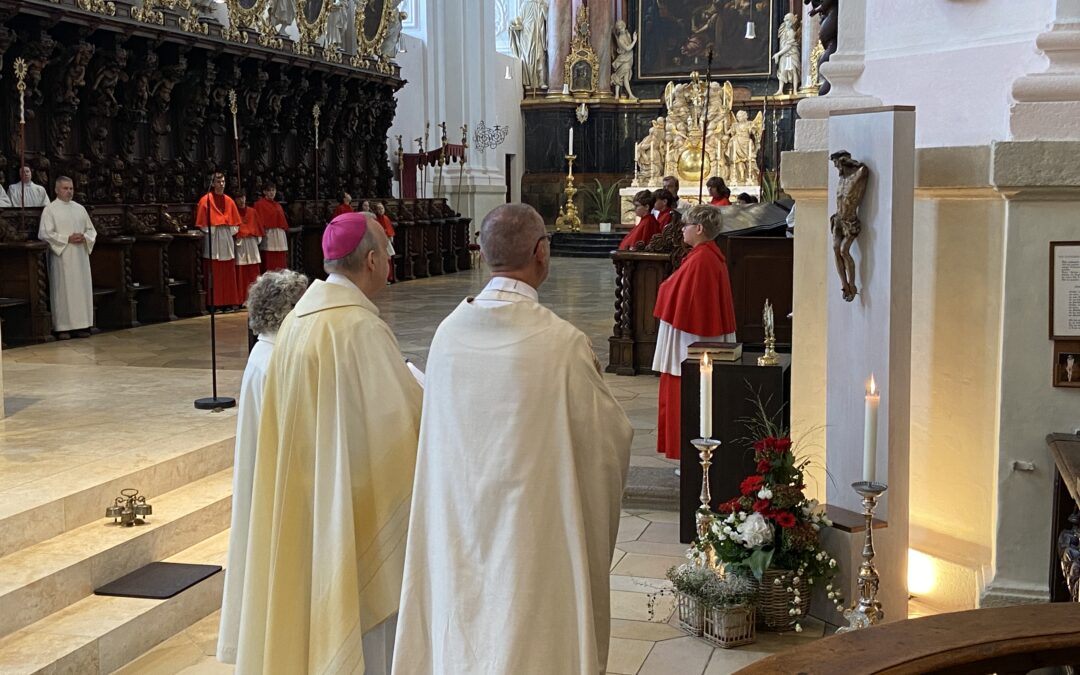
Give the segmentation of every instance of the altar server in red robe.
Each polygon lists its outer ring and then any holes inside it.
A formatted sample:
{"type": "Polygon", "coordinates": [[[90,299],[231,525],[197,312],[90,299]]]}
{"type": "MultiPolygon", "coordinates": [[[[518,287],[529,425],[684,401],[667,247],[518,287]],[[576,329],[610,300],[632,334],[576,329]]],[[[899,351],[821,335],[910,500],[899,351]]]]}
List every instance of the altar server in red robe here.
{"type": "Polygon", "coordinates": [[[206,233],[206,242],[204,246],[204,271],[208,286],[213,285],[212,294],[207,303],[218,308],[238,306],[243,302],[237,287],[234,238],[238,233],[241,219],[233,200],[224,194],[225,176],[219,172],[213,175],[211,192],[203,196],[196,207],[195,220],[196,226],[206,233]]]}
{"type": "Polygon", "coordinates": [[[286,234],[289,226],[284,211],[281,206],[276,200],[276,185],[267,183],[263,190],[263,197],[256,202],[254,206],[260,224],[265,234],[260,245],[262,271],[269,271],[288,268],[288,243],[286,234]]]}
{"type": "Polygon", "coordinates": [[[395,229],[389,217],[386,213],[385,205],[381,202],[374,202],[374,212],[376,219],[382,227],[387,236],[388,242],[388,253],[391,259],[390,268],[388,274],[387,283],[394,283],[394,259],[396,252],[394,245],[395,229]]]}
{"type": "Polygon", "coordinates": [[[712,176],[706,183],[710,197],[710,205],[717,206],[727,206],[731,205],[730,198],[731,191],[726,185],[723,179],[717,176],[712,176]]]}
{"type": "Polygon", "coordinates": [[[653,193],[654,201],[654,205],[652,213],[659,224],[661,230],[673,221],[673,219],[680,219],[681,215],[673,208],[677,198],[669,191],[665,189],[660,189],[653,193]]]}
{"type": "Polygon", "coordinates": [[[671,459],[679,459],[682,442],[680,435],[680,406],[681,362],[687,358],[688,348],[694,342],[734,342],[736,326],[730,282],[725,257],[714,240],[722,229],[722,218],[719,208],[708,205],[699,205],[689,209],[682,230],[683,238],[692,248],[678,269],[659,286],[654,316],[660,320],[652,369],[661,373],[659,396],[658,427],[658,451],[671,459]]]}
{"type": "Polygon", "coordinates": [[[660,233],[662,228],[652,212],[655,202],[654,194],[647,190],[642,190],[635,194],[633,201],[634,211],[639,218],[637,225],[624,237],[619,246],[620,250],[632,250],[637,243],[643,242],[647,245],[653,236],[660,233]]]}
{"type": "Polygon", "coordinates": [[[354,210],[351,204],[352,198],[348,192],[343,192],[342,194],[341,201],[333,213],[331,220],[342,214],[354,212],[354,210]]]}
{"type": "Polygon", "coordinates": [[[263,237],[263,230],[261,226],[255,209],[247,207],[245,195],[239,195],[236,200],[237,208],[241,218],[240,230],[236,236],[236,263],[238,291],[242,300],[242,304],[246,304],[248,290],[259,276],[261,259],[259,249],[259,245],[263,237]]]}

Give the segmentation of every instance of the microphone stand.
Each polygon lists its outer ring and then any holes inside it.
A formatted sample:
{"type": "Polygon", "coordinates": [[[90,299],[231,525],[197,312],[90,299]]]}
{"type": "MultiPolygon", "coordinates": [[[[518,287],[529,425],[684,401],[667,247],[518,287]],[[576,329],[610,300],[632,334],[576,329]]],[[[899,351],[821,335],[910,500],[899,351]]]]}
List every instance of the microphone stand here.
{"type": "MultiPolygon", "coordinates": [[[[705,107],[703,118],[701,156],[699,180],[699,204],[703,204],[703,190],[706,156],[708,122],[709,114],[711,87],[711,67],[713,59],[713,49],[710,47],[708,54],[707,67],[705,81],[706,90],[705,107]]],[[[678,200],[678,194],[675,199],[678,200]]]]}
{"type": "Polygon", "coordinates": [[[218,396],[217,377],[216,344],[216,304],[214,294],[213,227],[211,223],[211,202],[213,198],[213,188],[212,184],[206,195],[206,221],[207,225],[206,244],[207,259],[209,260],[208,271],[208,294],[210,298],[209,308],[210,312],[211,350],[212,378],[212,397],[195,399],[194,404],[195,409],[218,411],[236,406],[235,398],[218,396]]]}

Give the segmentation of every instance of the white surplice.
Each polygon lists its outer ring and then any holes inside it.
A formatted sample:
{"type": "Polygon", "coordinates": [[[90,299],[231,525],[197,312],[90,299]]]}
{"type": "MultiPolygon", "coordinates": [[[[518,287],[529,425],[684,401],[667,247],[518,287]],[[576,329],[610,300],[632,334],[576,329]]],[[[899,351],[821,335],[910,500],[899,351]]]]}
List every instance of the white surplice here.
{"type": "Polygon", "coordinates": [[[250,353],[243,375],[238,404],[234,467],[231,524],[217,652],[218,661],[235,665],[239,630],[251,504],[251,495],[265,379],[273,349],[275,334],[261,335],[250,353]]]}
{"type": "Polygon", "coordinates": [[[259,264],[261,261],[261,256],[259,250],[259,244],[262,238],[260,237],[242,237],[236,240],[235,247],[236,265],[244,265],[259,264]]]}
{"type": "Polygon", "coordinates": [[[259,246],[261,250],[274,252],[275,251],[288,251],[287,232],[279,228],[265,228],[265,235],[262,239],[259,246]]]}
{"type": "MultiPolygon", "coordinates": [[[[32,182],[25,186],[25,205],[28,207],[44,207],[50,204],[46,189],[42,186],[32,182]]],[[[23,183],[17,182],[10,185],[8,189],[8,196],[12,205],[17,207],[23,203],[23,183]]]]}
{"type": "Polygon", "coordinates": [[[394,675],[565,675],[602,673],[605,668],[610,630],[609,566],[615,544],[633,429],[602,378],[587,336],[537,302],[535,290],[521,282],[496,277],[478,297],[462,302],[438,328],[428,355],[422,420],[394,662],[394,675]]]}
{"type": "Polygon", "coordinates": [[[50,298],[54,329],[59,332],[86,329],[93,325],[93,294],[90,263],[89,257],[96,239],[96,231],[85,208],[74,201],[65,202],[58,199],[47,206],[42,213],[39,227],[38,239],[49,244],[48,263],[50,298]],[[67,242],[71,234],[82,234],[85,238],[85,244],[74,244],[67,242]]]}
{"type": "Polygon", "coordinates": [[[0,208],[5,208],[12,207],[12,204],[5,190],[0,189],[0,208]]]}

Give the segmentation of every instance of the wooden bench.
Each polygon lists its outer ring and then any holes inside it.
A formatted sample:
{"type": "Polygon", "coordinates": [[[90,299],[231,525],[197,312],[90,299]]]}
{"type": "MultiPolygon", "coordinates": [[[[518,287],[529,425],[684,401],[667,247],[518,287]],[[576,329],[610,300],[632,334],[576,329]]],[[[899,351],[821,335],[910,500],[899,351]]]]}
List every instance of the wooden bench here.
{"type": "Polygon", "coordinates": [[[1054,603],[964,611],[884,624],[867,629],[829,637],[767,657],[739,671],[740,675],[774,675],[779,674],[820,675],[841,673],[845,675],[950,673],[955,674],[995,673],[1009,675],[1046,667],[1080,663],[1080,603],[1054,603]]]}

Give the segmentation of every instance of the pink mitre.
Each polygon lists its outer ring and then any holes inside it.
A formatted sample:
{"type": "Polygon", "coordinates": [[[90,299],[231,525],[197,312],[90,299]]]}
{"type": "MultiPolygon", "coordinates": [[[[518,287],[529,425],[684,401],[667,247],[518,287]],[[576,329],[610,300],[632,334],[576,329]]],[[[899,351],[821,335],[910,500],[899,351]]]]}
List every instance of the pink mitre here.
{"type": "Polygon", "coordinates": [[[362,212],[353,212],[339,215],[329,222],[325,230],[322,239],[322,249],[325,260],[337,260],[345,257],[357,248],[367,231],[367,217],[362,212]]]}

